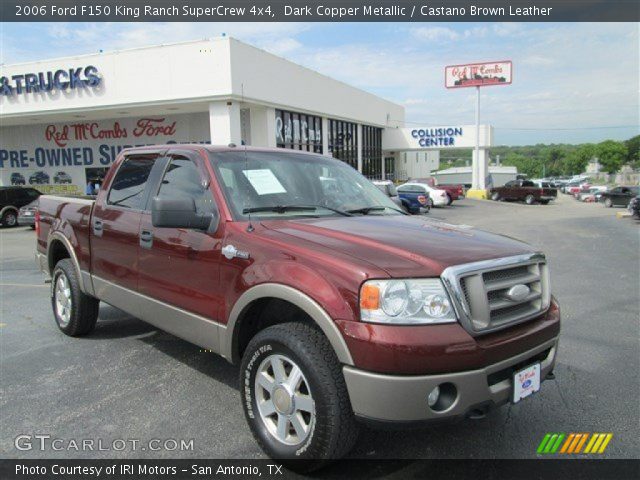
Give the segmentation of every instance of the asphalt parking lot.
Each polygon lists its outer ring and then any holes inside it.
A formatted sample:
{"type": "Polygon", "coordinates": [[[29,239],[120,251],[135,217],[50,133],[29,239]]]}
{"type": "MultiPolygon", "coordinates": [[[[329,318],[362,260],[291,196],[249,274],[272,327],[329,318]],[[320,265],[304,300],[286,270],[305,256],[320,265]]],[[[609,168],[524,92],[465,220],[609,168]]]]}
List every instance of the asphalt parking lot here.
{"type": "MultiPolygon", "coordinates": [[[[67,338],[57,328],[52,317],[47,286],[34,264],[35,233],[26,227],[0,231],[1,270],[0,275],[0,456],[13,458],[264,458],[245,423],[237,385],[237,368],[218,357],[103,304],[95,333],[82,339],[67,338]],[[192,451],[109,450],[99,451],[18,451],[13,440],[20,434],[45,434],[64,439],[102,439],[110,446],[113,439],[194,439],[192,451]]],[[[516,405],[494,411],[484,419],[437,425],[423,430],[385,432],[364,429],[351,457],[378,458],[536,458],[536,448],[547,432],[613,432],[613,439],[603,456],[610,458],[638,458],[640,454],[640,386],[639,275],[640,230],[637,220],[615,218],[616,209],[580,203],[561,195],[556,203],[544,206],[463,200],[447,208],[431,210],[430,216],[453,223],[464,223],[524,240],[545,251],[550,262],[553,292],[561,304],[563,322],[556,378],[545,383],[540,393],[516,405]]]]}

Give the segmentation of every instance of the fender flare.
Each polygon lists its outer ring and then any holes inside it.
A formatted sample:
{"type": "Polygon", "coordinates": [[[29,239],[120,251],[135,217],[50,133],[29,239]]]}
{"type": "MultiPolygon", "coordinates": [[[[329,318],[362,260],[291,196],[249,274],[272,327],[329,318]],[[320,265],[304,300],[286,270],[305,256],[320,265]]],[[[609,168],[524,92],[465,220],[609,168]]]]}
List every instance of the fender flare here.
{"type": "Polygon", "coordinates": [[[83,275],[74,249],[68,238],[61,233],[56,231],[57,232],[50,233],[47,240],[47,265],[49,266],[51,275],[54,266],[50,265],[51,255],[51,247],[54,241],[59,241],[64,245],[75,268],[78,282],[80,290],[84,293],[89,293],[85,287],[83,275]]]}
{"type": "Polygon", "coordinates": [[[6,206],[0,210],[0,218],[2,218],[7,211],[11,210],[15,211],[16,215],[16,217],[19,213],[19,209],[16,207],[12,205],[8,205],[6,206]]]}
{"type": "Polygon", "coordinates": [[[241,295],[233,307],[225,329],[220,332],[220,347],[222,356],[233,362],[237,360],[233,354],[234,339],[238,332],[238,321],[245,308],[255,300],[268,297],[284,300],[296,306],[302,310],[320,327],[332,346],[340,362],[347,365],[354,365],[350,352],[343,337],[334,321],[318,303],[306,294],[290,286],[274,283],[266,283],[252,287],[241,295]]]}

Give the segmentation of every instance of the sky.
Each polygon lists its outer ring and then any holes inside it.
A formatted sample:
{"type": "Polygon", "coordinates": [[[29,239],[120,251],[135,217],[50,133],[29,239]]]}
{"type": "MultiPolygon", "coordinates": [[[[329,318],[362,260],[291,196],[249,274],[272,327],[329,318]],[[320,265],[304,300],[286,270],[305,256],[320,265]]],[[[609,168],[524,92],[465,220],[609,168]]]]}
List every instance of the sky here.
{"type": "Polygon", "coordinates": [[[482,88],[481,94],[481,122],[495,126],[495,144],[512,145],[597,142],[607,139],[624,140],[640,133],[640,54],[639,23],[258,23],[0,23],[0,64],[19,63],[43,59],[214,37],[225,34],[259,47],[317,71],[405,106],[407,127],[470,124],[475,122],[475,89],[446,90],[443,83],[445,65],[502,60],[513,60],[513,85],[482,88]]]}

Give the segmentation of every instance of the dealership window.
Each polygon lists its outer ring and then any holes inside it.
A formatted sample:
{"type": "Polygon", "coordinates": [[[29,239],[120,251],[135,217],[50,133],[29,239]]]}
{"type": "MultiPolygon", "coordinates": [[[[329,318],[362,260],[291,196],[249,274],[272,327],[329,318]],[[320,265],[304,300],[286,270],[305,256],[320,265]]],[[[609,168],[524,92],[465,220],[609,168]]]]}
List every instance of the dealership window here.
{"type": "Polygon", "coordinates": [[[333,157],[341,160],[357,169],[358,165],[358,139],[357,124],[349,122],[334,120],[329,120],[329,150],[333,157]]]}
{"type": "Polygon", "coordinates": [[[294,112],[280,110],[276,110],[276,143],[277,147],[319,153],[323,153],[322,148],[322,124],[321,117],[294,112]]]}
{"type": "Polygon", "coordinates": [[[141,209],[147,181],[154,164],[154,159],[147,157],[128,157],[122,163],[112,183],[108,199],[108,204],[133,209],[141,209]]]}
{"type": "Polygon", "coordinates": [[[382,178],[382,145],[381,141],[382,135],[382,129],[372,126],[362,125],[362,157],[363,161],[362,174],[369,178],[382,178]]]}

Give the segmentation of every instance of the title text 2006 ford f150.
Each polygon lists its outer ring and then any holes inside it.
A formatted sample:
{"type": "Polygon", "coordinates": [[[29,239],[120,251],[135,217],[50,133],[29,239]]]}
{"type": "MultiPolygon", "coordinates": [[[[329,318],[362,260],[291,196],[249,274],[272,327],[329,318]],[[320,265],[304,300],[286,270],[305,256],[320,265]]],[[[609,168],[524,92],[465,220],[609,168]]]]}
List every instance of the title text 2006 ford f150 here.
{"type": "Polygon", "coordinates": [[[314,466],[346,454],[356,441],[359,423],[415,423],[482,414],[492,407],[521,400],[534,393],[553,371],[560,327],[560,311],[550,291],[548,267],[544,255],[525,244],[506,237],[404,214],[399,208],[363,176],[343,162],[320,155],[276,149],[177,145],[125,149],[110,169],[96,199],[41,196],[37,226],[37,255],[41,266],[52,278],[51,300],[55,319],[62,332],[77,337],[94,329],[100,300],[195,344],[217,352],[231,362],[240,364],[240,391],[247,421],[258,443],[272,458],[309,458],[314,466]]]}

